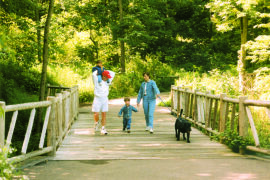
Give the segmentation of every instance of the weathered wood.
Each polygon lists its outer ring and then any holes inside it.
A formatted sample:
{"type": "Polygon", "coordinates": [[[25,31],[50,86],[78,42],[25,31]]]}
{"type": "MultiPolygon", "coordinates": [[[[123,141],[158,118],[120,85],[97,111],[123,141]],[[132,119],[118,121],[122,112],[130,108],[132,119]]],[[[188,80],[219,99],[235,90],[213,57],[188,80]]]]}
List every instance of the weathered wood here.
{"type": "Polygon", "coordinates": [[[217,121],[216,123],[217,115],[218,105],[218,101],[216,98],[215,101],[214,112],[213,117],[211,125],[212,123],[212,129],[215,130],[217,126],[217,121]]]}
{"type": "Polygon", "coordinates": [[[180,114],[180,109],[181,107],[180,108],[181,104],[181,97],[180,90],[179,92],[180,87],[178,87],[177,96],[177,118],[180,114]]]}
{"type": "Polygon", "coordinates": [[[53,148],[50,154],[48,155],[55,155],[56,149],[55,131],[56,111],[56,102],[57,98],[53,97],[49,96],[51,97],[48,97],[48,100],[51,101],[51,111],[49,119],[47,134],[47,147],[53,147],[53,148]]]}
{"type": "Polygon", "coordinates": [[[260,145],[258,136],[257,132],[253,119],[251,112],[248,106],[246,106],[246,109],[247,115],[251,129],[255,143],[256,147],[258,147],[260,145]]]}
{"type": "Polygon", "coordinates": [[[227,106],[226,102],[223,101],[223,98],[226,97],[226,94],[221,94],[220,97],[220,110],[219,123],[220,121],[219,126],[219,132],[224,132],[226,127],[225,117],[226,113],[226,104],[227,106]]]}
{"type": "Polygon", "coordinates": [[[63,111],[65,111],[63,107],[65,103],[65,101],[63,97],[62,93],[56,93],[56,97],[58,98],[58,102],[56,106],[57,111],[56,115],[57,113],[55,125],[56,132],[55,136],[56,135],[58,139],[63,139],[61,138],[64,130],[64,125],[65,121],[63,120],[64,118],[65,112],[63,111]]]}
{"type": "Polygon", "coordinates": [[[51,106],[47,107],[46,113],[43,125],[42,133],[40,139],[39,148],[42,149],[44,145],[44,142],[45,138],[48,125],[48,123],[50,115],[51,110],[51,106]]]}
{"type": "Polygon", "coordinates": [[[9,130],[7,139],[6,144],[8,149],[9,147],[10,146],[13,134],[16,122],[18,113],[18,111],[14,111],[13,114],[12,119],[9,130]]]}
{"type": "Polygon", "coordinates": [[[30,152],[26,154],[21,155],[13,157],[8,159],[8,162],[12,163],[16,163],[21,162],[32,157],[33,157],[45,154],[50,152],[54,149],[53,148],[52,146],[48,147],[47,147],[41,150],[37,150],[37,151],[30,152]]]}
{"type": "Polygon", "coordinates": [[[174,109],[174,85],[172,85],[171,88],[171,111],[175,110],[174,109]]]}
{"type": "Polygon", "coordinates": [[[230,125],[231,130],[234,130],[235,119],[236,105],[235,103],[232,103],[232,107],[231,118],[231,127],[230,125]]]}
{"type": "Polygon", "coordinates": [[[249,136],[248,135],[248,120],[245,107],[244,102],[247,98],[246,96],[241,96],[243,97],[239,97],[239,135],[245,137],[249,136]]]}
{"type": "Polygon", "coordinates": [[[28,125],[25,137],[22,148],[22,151],[20,151],[24,154],[25,154],[27,150],[30,137],[31,134],[34,121],[35,113],[36,113],[36,109],[35,108],[31,110],[31,112],[28,125]]]}
{"type": "Polygon", "coordinates": [[[226,97],[225,98],[224,96],[223,101],[231,103],[239,103],[239,99],[232,98],[226,97]]]}
{"type": "Polygon", "coordinates": [[[266,101],[254,100],[248,100],[246,99],[243,103],[245,104],[243,105],[251,106],[255,106],[266,107],[270,107],[270,101],[266,101]]]}
{"type": "Polygon", "coordinates": [[[0,148],[3,147],[4,147],[5,143],[5,102],[0,101],[0,148]]]}
{"type": "Polygon", "coordinates": [[[33,102],[21,104],[13,105],[7,105],[6,108],[6,112],[23,110],[38,108],[42,107],[46,107],[52,104],[50,103],[52,102],[46,101],[42,101],[40,102],[33,102]]]}
{"type": "Polygon", "coordinates": [[[194,92],[194,98],[193,113],[193,117],[194,121],[198,121],[198,117],[197,104],[197,95],[196,95],[199,90],[196,89],[194,92]]]}
{"type": "Polygon", "coordinates": [[[188,89],[189,88],[185,88],[185,117],[189,117],[188,113],[189,111],[189,94],[187,93],[188,89]]]}
{"type": "Polygon", "coordinates": [[[247,146],[246,149],[249,150],[256,152],[262,153],[268,155],[270,155],[270,150],[257,147],[251,146],[247,146]]]}
{"type": "MultiPolygon", "coordinates": [[[[210,126],[210,117],[209,119],[210,113],[210,108],[211,110],[210,105],[210,98],[206,96],[205,97],[205,124],[206,128],[209,128],[210,126]]],[[[206,95],[211,93],[209,92],[211,91],[208,91],[207,90],[206,95]]]]}

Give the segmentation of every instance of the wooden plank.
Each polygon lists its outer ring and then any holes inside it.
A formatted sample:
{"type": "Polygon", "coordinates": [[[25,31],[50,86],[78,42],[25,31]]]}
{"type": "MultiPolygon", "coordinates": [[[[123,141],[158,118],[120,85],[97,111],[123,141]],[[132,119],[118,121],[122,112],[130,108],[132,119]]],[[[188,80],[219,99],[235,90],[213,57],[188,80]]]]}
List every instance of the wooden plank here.
{"type": "Polygon", "coordinates": [[[234,130],[235,126],[234,128],[235,121],[235,117],[236,105],[235,103],[232,103],[232,107],[231,118],[231,125],[230,126],[231,130],[234,130]]]}
{"type": "Polygon", "coordinates": [[[25,154],[27,150],[30,137],[32,130],[34,119],[36,111],[35,107],[34,109],[32,109],[30,116],[29,122],[28,125],[25,137],[22,148],[22,151],[20,151],[24,154],[25,154]]]}
{"type": "Polygon", "coordinates": [[[243,103],[245,104],[243,105],[252,106],[257,106],[266,107],[270,107],[270,101],[266,101],[256,100],[248,100],[246,99],[243,103]]]}
{"type": "Polygon", "coordinates": [[[218,105],[218,101],[216,98],[215,101],[214,112],[213,117],[211,125],[212,123],[212,129],[215,130],[217,126],[217,121],[216,123],[217,115],[218,105]]]}
{"type": "Polygon", "coordinates": [[[47,107],[46,113],[43,125],[42,133],[40,139],[39,148],[42,149],[44,145],[44,142],[47,129],[48,125],[48,123],[50,115],[51,110],[51,106],[47,107]]]}
{"type": "Polygon", "coordinates": [[[247,105],[245,109],[246,109],[247,116],[249,120],[249,122],[253,136],[255,143],[256,147],[258,147],[260,145],[258,136],[257,132],[253,119],[251,112],[248,106],[247,105]]]}
{"type": "Polygon", "coordinates": [[[270,108],[266,108],[267,113],[269,118],[270,118],[270,108]]]}
{"type": "Polygon", "coordinates": [[[239,135],[245,137],[249,136],[248,135],[248,120],[245,107],[244,102],[247,98],[246,96],[241,96],[243,97],[239,97],[239,135]]]}
{"type": "Polygon", "coordinates": [[[48,153],[52,151],[53,147],[49,146],[51,147],[47,147],[41,150],[34,151],[29,153],[14,157],[8,159],[8,162],[12,163],[16,163],[21,162],[32,157],[38,156],[44,154],[48,153]]]}
{"type": "Polygon", "coordinates": [[[219,132],[224,132],[226,127],[225,117],[226,115],[226,104],[227,106],[226,102],[223,101],[223,100],[226,96],[226,94],[222,93],[224,94],[220,94],[220,110],[219,123],[220,121],[219,126],[219,132]]]}
{"type": "Polygon", "coordinates": [[[14,111],[19,110],[24,110],[38,108],[42,107],[46,107],[52,104],[51,103],[50,101],[42,101],[40,102],[33,102],[20,104],[12,105],[7,105],[6,108],[6,112],[14,111]]]}
{"type": "Polygon", "coordinates": [[[48,100],[52,102],[51,109],[51,111],[48,124],[47,133],[47,146],[50,147],[50,146],[54,148],[53,149],[50,154],[51,155],[55,155],[56,149],[56,143],[55,145],[56,139],[55,135],[56,113],[56,108],[57,98],[53,97],[49,97],[49,99],[48,100]]]}
{"type": "Polygon", "coordinates": [[[185,88],[185,117],[189,117],[189,113],[188,115],[189,111],[189,94],[187,93],[188,89],[189,88],[185,88]]]}
{"type": "Polygon", "coordinates": [[[15,126],[18,114],[18,111],[14,111],[13,114],[12,119],[9,130],[7,139],[6,144],[8,149],[11,143],[12,138],[15,126]]]}
{"type": "Polygon", "coordinates": [[[0,101],[0,147],[3,147],[5,144],[5,102],[0,101]]]}

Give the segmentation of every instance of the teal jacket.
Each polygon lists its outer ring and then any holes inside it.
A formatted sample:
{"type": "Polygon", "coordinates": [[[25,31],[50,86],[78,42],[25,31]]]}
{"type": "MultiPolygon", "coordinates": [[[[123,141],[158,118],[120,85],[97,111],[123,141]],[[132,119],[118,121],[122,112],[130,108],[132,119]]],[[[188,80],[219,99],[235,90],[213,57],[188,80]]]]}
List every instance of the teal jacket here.
{"type": "Polygon", "coordinates": [[[137,98],[137,103],[139,104],[141,100],[141,99],[146,100],[154,100],[156,99],[156,95],[160,94],[160,92],[155,82],[156,81],[151,80],[148,82],[144,82],[141,84],[139,92],[137,98]],[[146,92],[145,89],[145,83],[146,85],[146,92]]]}
{"type": "Polygon", "coordinates": [[[117,114],[120,116],[121,116],[123,112],[123,118],[131,118],[132,114],[132,111],[137,112],[139,111],[134,107],[130,105],[128,106],[124,105],[121,109],[119,113],[117,114]]]}

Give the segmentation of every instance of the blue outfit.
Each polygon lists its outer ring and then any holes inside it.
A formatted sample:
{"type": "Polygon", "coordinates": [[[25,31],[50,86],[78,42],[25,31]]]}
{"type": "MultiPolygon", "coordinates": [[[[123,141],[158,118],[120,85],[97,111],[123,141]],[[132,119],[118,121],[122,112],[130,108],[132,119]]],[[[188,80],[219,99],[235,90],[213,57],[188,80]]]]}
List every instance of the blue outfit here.
{"type": "Polygon", "coordinates": [[[96,66],[92,68],[92,72],[93,72],[97,70],[98,82],[99,84],[102,80],[102,73],[105,69],[104,66],[102,70],[101,67],[97,65],[98,66],[96,66]]]}
{"type": "Polygon", "coordinates": [[[130,105],[128,106],[124,105],[126,106],[123,106],[118,114],[120,116],[121,116],[123,112],[123,129],[124,131],[126,127],[129,131],[130,128],[131,122],[132,111],[137,112],[139,111],[134,107],[130,105]]]}
{"type": "Polygon", "coordinates": [[[156,81],[150,80],[147,82],[143,82],[141,85],[137,98],[137,104],[139,104],[142,98],[143,100],[143,107],[145,116],[146,126],[152,128],[153,128],[153,121],[154,117],[153,115],[155,110],[156,100],[156,95],[160,94],[160,92],[155,82],[156,81]]]}

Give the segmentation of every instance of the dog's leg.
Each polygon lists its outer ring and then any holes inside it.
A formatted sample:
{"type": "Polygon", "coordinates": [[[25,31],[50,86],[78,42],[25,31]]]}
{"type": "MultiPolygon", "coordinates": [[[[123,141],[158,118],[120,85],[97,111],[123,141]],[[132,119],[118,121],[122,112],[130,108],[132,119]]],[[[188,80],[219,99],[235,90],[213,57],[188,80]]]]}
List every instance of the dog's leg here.
{"type": "Polygon", "coordinates": [[[187,142],[190,143],[190,139],[189,141],[190,135],[190,131],[188,131],[187,134],[187,142]]]}
{"type": "Polygon", "coordinates": [[[183,133],[183,139],[186,140],[185,133],[183,133]]]}
{"type": "Polygon", "coordinates": [[[176,129],[176,136],[178,142],[180,139],[180,130],[178,129],[176,129]]]}

